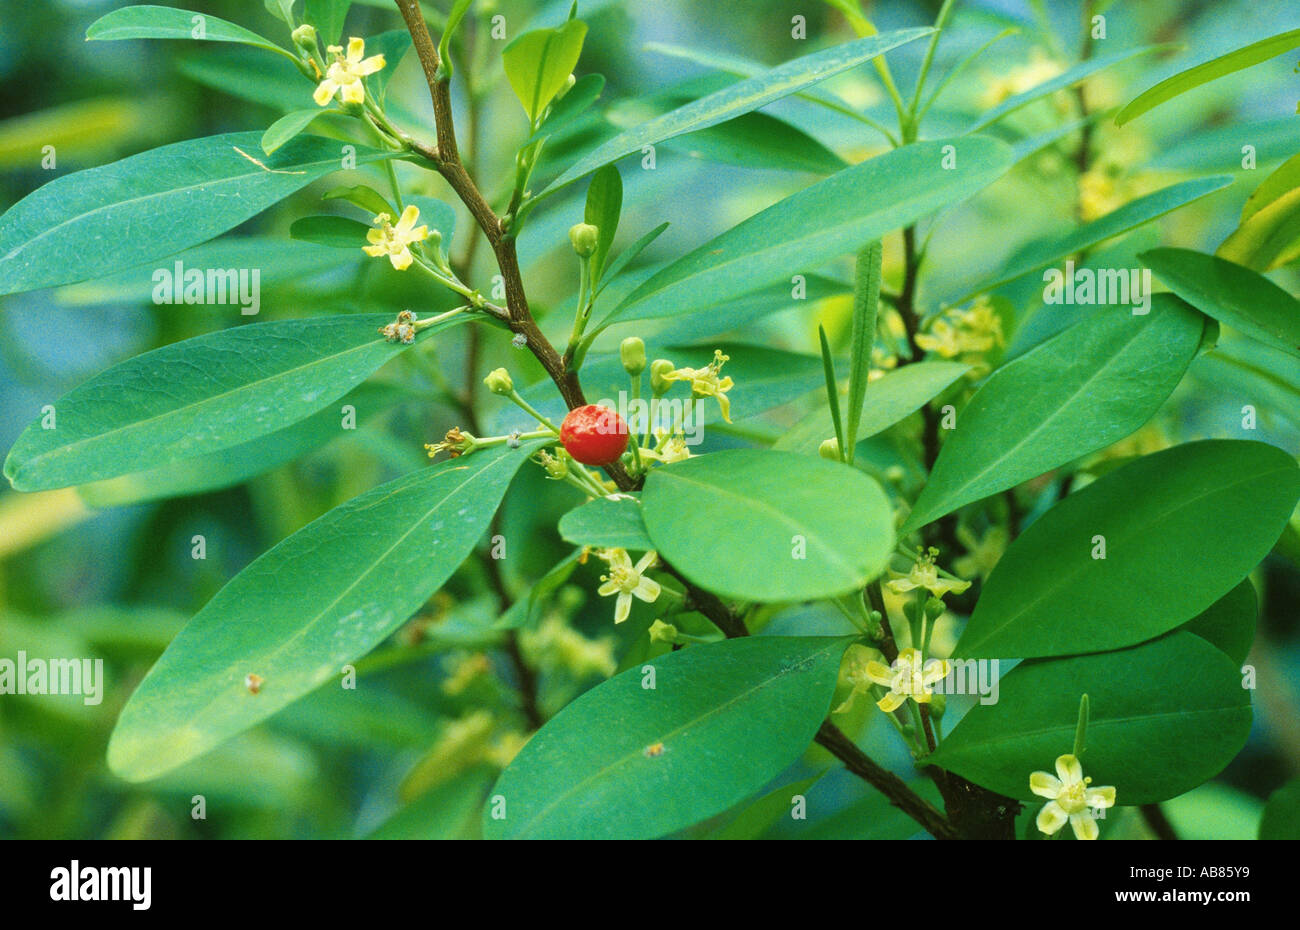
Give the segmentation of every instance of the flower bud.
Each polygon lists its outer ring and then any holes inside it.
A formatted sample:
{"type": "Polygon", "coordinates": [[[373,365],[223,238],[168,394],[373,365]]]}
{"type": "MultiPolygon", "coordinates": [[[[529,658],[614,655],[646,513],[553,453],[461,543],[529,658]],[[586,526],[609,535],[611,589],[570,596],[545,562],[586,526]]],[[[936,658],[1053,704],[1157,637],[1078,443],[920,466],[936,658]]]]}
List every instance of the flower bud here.
{"type": "Polygon", "coordinates": [[[317,33],[312,25],[304,23],[293,30],[291,37],[294,45],[306,52],[310,53],[317,50],[317,33]]]}
{"type": "Polygon", "coordinates": [[[841,461],[841,455],[838,440],[834,438],[830,438],[823,441],[819,446],[818,452],[821,457],[833,461],[841,461]]]}
{"type": "Polygon", "coordinates": [[[675,367],[671,361],[664,359],[657,359],[650,365],[651,379],[651,387],[655,396],[662,396],[671,388],[671,382],[666,379],[667,375],[674,371],[675,367]]]}
{"type": "Polygon", "coordinates": [[[579,257],[586,258],[593,254],[597,246],[599,231],[596,226],[583,222],[570,227],[569,236],[574,250],[579,257]]]}
{"type": "Polygon", "coordinates": [[[933,718],[938,719],[942,719],[946,710],[946,696],[941,693],[934,693],[931,695],[930,708],[930,713],[933,718]]]}
{"type": "Polygon", "coordinates": [[[932,621],[937,620],[945,612],[945,604],[940,600],[932,596],[926,601],[924,609],[927,620],[932,621]]]}
{"type": "Polygon", "coordinates": [[[646,359],[645,346],[643,340],[635,336],[625,338],[620,345],[620,355],[623,366],[628,374],[635,378],[643,372],[646,366],[646,359]]]}
{"type": "Polygon", "coordinates": [[[651,643],[658,642],[672,644],[676,643],[678,638],[678,630],[674,625],[665,623],[657,618],[650,627],[648,632],[651,643]]]}
{"type": "Polygon", "coordinates": [[[512,393],[514,389],[511,377],[505,368],[498,368],[489,373],[484,379],[484,383],[494,394],[507,395],[512,393]]]}

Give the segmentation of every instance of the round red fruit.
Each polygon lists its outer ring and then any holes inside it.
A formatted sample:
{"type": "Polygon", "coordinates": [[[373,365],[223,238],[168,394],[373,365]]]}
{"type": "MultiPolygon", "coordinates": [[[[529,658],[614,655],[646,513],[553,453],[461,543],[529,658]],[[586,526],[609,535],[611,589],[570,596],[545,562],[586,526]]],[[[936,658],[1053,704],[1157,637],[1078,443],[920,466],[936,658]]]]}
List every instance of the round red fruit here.
{"type": "Polygon", "coordinates": [[[560,437],[565,450],[578,462],[592,466],[604,466],[617,461],[626,449],[629,437],[627,424],[616,411],[597,405],[587,405],[571,410],[566,416],[561,426],[560,437]]]}

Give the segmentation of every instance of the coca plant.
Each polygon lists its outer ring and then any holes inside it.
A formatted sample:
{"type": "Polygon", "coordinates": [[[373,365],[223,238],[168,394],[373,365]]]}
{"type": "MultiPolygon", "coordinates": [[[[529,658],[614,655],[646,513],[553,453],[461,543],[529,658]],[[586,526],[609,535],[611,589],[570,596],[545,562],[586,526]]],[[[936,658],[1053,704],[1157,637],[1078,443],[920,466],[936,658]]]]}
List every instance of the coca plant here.
{"type": "MultiPolygon", "coordinates": [[[[53,179],[0,217],[0,286],[10,294],[100,279],[133,268],[176,270],[174,303],[211,289],[212,240],[292,196],[291,246],[399,283],[385,290],[339,288],[306,305],[264,305],[269,322],[238,319],[111,366],[46,404],[10,449],[3,472],[22,493],[73,487],[97,507],[189,495],[242,483],[412,402],[453,412],[434,432],[388,436],[425,458],[303,524],[238,572],[181,628],[121,709],[106,752],[111,772],[132,783],[162,778],[269,720],[385,694],[385,673],[436,669],[443,698],[378,835],[478,834],[499,838],[814,835],[826,816],[818,780],[855,777],[870,786],[849,827],[853,836],[1094,839],[1140,815],[1161,836],[1172,830],[1159,805],[1210,781],[1241,752],[1252,723],[1255,570],[1281,540],[1294,553],[1300,476],[1293,450],[1256,438],[1268,401],[1238,392],[1228,416],[1183,416],[1199,365],[1238,364],[1295,400],[1300,304],[1280,283],[1296,258],[1297,159],[1271,149],[1258,158],[1281,165],[1261,182],[1240,171],[1253,193],[1212,254],[1158,218],[1207,210],[1234,177],[1197,166],[1143,175],[1121,130],[1182,106],[1184,92],[1300,46],[1296,31],[1272,37],[1159,81],[1115,112],[1115,70],[1150,63],[1160,50],[1107,30],[1106,4],[1081,3],[1081,35],[1057,37],[1045,19],[1029,31],[1043,51],[1004,78],[977,79],[1008,35],[971,43],[960,4],[945,1],[933,26],[880,31],[853,0],[827,0],[833,28],[820,41],[796,15],[789,59],[773,67],[705,50],[659,47],[707,74],[633,108],[617,106],[585,63],[582,9],[526,29],[488,4],[457,0],[447,10],[396,0],[391,31],[355,29],[383,17],[340,0],[267,0],[282,32],[268,37],[205,13],[127,5],[89,25],[88,40],[237,43],[286,64],[299,104],[270,126],[184,141],[53,179]],[[716,236],[689,228],[657,242],[656,200],[695,193],[650,185],[658,170],[698,157],[741,163],[760,198],[759,167],[815,178],[716,236]],[[1045,183],[1068,192],[1055,232],[1024,240],[1015,201],[1045,183]],[[850,77],[877,88],[882,104],[864,109],[831,89],[850,77]],[[520,106],[489,134],[477,122],[507,86],[520,106]],[[428,101],[389,81],[402,62],[420,70],[428,101]],[[483,152],[510,150],[508,171],[491,177],[483,152]],[[772,336],[822,328],[803,346],[772,336]],[[976,220],[1006,231],[971,237],[976,220]]],[[[270,277],[293,256],[261,238],[228,237],[270,277]]],[[[1295,791],[1279,795],[1272,822],[1294,825],[1295,791]]]]}

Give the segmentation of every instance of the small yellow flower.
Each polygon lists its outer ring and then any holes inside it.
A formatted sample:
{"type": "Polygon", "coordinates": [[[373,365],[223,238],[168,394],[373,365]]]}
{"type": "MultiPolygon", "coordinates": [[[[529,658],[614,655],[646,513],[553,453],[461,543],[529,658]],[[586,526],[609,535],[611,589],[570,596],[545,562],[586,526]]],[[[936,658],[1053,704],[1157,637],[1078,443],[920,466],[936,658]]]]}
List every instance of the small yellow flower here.
{"type": "Polygon", "coordinates": [[[425,240],[429,234],[427,225],[415,226],[419,218],[419,209],[414,205],[407,205],[396,225],[391,224],[391,217],[385,213],[378,214],[374,219],[375,228],[368,231],[367,239],[371,244],[362,248],[368,256],[377,257],[387,255],[396,270],[404,270],[412,264],[413,258],[409,245],[425,240]]]}
{"type": "Polygon", "coordinates": [[[968,527],[961,525],[956,528],[957,539],[968,549],[968,554],[954,560],[953,566],[956,573],[968,576],[978,576],[987,578],[1005,551],[1009,542],[1009,534],[1007,528],[1002,526],[994,526],[989,528],[982,537],[977,539],[974,534],[968,527]]]}
{"type": "Polygon", "coordinates": [[[691,454],[683,436],[675,435],[662,440],[656,449],[645,448],[640,450],[642,458],[660,462],[664,464],[670,464],[690,458],[691,454]]]}
{"type": "Polygon", "coordinates": [[[730,359],[719,350],[715,350],[713,361],[703,369],[685,368],[675,369],[663,375],[664,381],[690,381],[692,396],[698,398],[715,397],[725,420],[730,423],[729,400],[724,393],[733,387],[733,380],[729,377],[719,377],[722,365],[730,359]]]}
{"type": "Polygon", "coordinates": [[[1037,816],[1036,823],[1038,830],[1047,835],[1054,835],[1069,821],[1077,840],[1096,840],[1100,833],[1095,821],[1099,812],[1114,806],[1116,799],[1115,787],[1090,788],[1091,778],[1085,778],[1079,760],[1071,753],[1056,758],[1055,766],[1057,777],[1039,770],[1030,775],[1030,789],[1036,795],[1050,799],[1037,816]]]}
{"type": "Polygon", "coordinates": [[[364,40],[356,37],[350,37],[345,57],[341,46],[330,46],[327,50],[335,59],[328,67],[325,78],[321,81],[313,95],[314,101],[320,106],[328,105],[337,92],[344,102],[360,104],[365,101],[365,88],[362,80],[365,76],[377,72],[385,67],[386,62],[383,54],[364,59],[364,40]]]}
{"type": "Polygon", "coordinates": [[[629,615],[633,596],[647,603],[655,602],[661,591],[661,585],[642,575],[657,563],[657,552],[647,552],[634,566],[626,550],[619,548],[598,550],[597,554],[609,565],[609,574],[601,577],[603,584],[597,589],[600,596],[617,595],[615,611],[615,623],[622,623],[629,615]]]}
{"type": "Polygon", "coordinates": [[[938,599],[951,592],[960,594],[969,588],[971,582],[940,577],[935,562],[938,550],[932,546],[927,552],[923,552],[906,575],[890,570],[894,578],[886,583],[890,590],[897,594],[903,594],[922,587],[938,599]]]}
{"type": "Polygon", "coordinates": [[[594,675],[609,677],[618,669],[614,656],[615,639],[611,637],[589,639],[569,626],[560,612],[553,612],[546,615],[534,631],[524,630],[520,632],[520,645],[527,657],[544,668],[561,667],[579,680],[594,675]]]}
{"type": "Polygon", "coordinates": [[[982,354],[1005,344],[1001,318],[986,296],[980,296],[967,310],[949,309],[931,323],[928,332],[917,334],[916,345],[924,351],[935,352],[945,358],[960,358],[976,367],[974,374],[981,374],[986,368],[982,354]]]}
{"type": "Polygon", "coordinates": [[[1045,56],[1041,50],[1035,49],[1029,62],[1014,69],[1008,73],[991,79],[979,99],[980,108],[987,109],[996,106],[1011,97],[1025,92],[1059,75],[1063,70],[1063,65],[1045,56]]]}
{"type": "Polygon", "coordinates": [[[955,327],[941,317],[931,325],[929,333],[921,333],[916,336],[916,343],[919,348],[928,352],[935,352],[946,358],[953,358],[960,354],[962,350],[959,334],[955,327]]]}
{"type": "Polygon", "coordinates": [[[913,647],[901,651],[891,666],[886,666],[880,661],[871,661],[865,664],[864,677],[871,683],[888,687],[890,691],[876,703],[879,708],[888,713],[903,705],[909,697],[918,704],[929,704],[932,699],[932,686],[946,677],[949,672],[949,662],[935,659],[924,660],[921,650],[913,647]]]}

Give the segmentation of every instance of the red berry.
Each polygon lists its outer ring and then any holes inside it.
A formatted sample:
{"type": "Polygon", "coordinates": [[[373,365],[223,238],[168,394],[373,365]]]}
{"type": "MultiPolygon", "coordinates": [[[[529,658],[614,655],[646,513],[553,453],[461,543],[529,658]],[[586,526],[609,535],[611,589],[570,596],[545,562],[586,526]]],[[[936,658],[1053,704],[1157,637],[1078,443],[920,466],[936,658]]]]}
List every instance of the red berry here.
{"type": "Polygon", "coordinates": [[[571,410],[566,416],[561,426],[560,437],[565,450],[578,462],[592,466],[603,466],[615,462],[624,453],[629,440],[627,423],[614,411],[598,405],[587,405],[571,410]]]}

